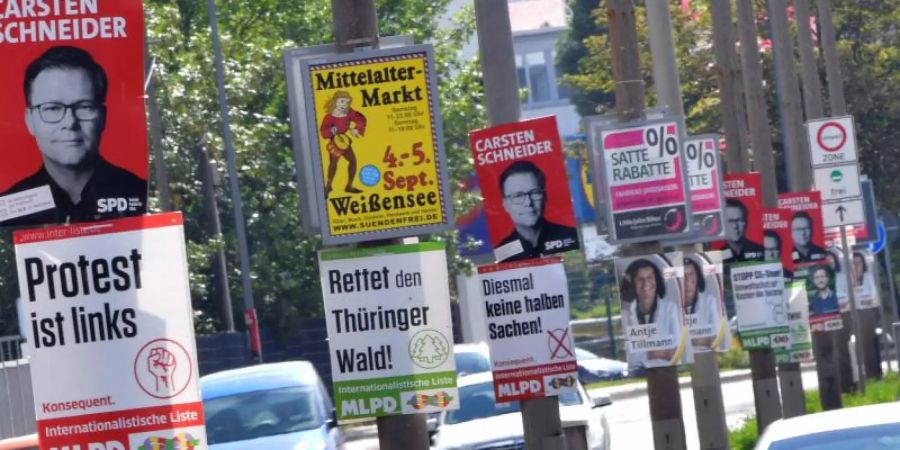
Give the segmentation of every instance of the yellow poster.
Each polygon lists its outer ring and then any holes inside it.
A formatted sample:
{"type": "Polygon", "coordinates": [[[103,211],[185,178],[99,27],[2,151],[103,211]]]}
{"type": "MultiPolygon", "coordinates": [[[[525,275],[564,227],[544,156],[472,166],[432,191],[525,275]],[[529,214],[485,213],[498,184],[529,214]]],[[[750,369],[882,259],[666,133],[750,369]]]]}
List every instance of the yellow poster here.
{"type": "Polygon", "coordinates": [[[306,87],[314,114],[317,149],[324,203],[323,233],[335,237],[376,234],[395,229],[394,236],[422,234],[422,229],[448,223],[446,208],[446,184],[442,179],[443,153],[440,149],[439,126],[435,119],[433,82],[428,59],[431,54],[420,45],[417,51],[376,56],[369,53],[348,61],[346,55],[328,63],[309,64],[306,87]]]}

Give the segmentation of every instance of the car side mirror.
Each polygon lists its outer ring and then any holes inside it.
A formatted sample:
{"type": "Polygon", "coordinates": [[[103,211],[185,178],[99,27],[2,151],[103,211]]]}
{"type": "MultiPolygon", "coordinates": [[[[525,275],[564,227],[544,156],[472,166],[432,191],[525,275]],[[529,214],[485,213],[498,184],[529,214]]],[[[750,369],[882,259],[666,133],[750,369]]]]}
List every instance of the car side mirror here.
{"type": "Polygon", "coordinates": [[[326,425],[328,429],[336,428],[338,425],[338,421],[336,411],[336,409],[332,407],[330,416],[326,421],[326,425]]]}
{"type": "Polygon", "coordinates": [[[438,426],[439,425],[438,421],[438,417],[435,415],[430,415],[426,420],[426,425],[428,433],[432,435],[437,432],[438,426]]]}
{"type": "Polygon", "coordinates": [[[609,396],[600,394],[601,395],[592,396],[592,400],[593,408],[599,408],[611,405],[612,401],[609,396]]]}

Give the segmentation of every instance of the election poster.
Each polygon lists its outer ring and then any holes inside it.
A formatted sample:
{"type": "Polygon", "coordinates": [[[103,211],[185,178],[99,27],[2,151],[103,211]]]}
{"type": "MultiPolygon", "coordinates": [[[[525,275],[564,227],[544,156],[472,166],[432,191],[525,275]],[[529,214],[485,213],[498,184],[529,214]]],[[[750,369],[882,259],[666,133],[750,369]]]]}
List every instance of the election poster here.
{"type": "Polygon", "coordinates": [[[470,132],[469,139],[482,196],[495,258],[499,262],[523,260],[578,249],[579,243],[562,148],[555,117],[550,116],[501,125],[470,132]]]}
{"type": "Polygon", "coordinates": [[[692,362],[689,341],[689,331],[686,325],[683,295],[684,269],[682,252],[667,253],[615,259],[615,267],[619,290],[623,331],[626,338],[626,350],[628,366],[634,368],[646,368],[672,366],[684,362],[692,362]]]}
{"type": "Polygon", "coordinates": [[[857,306],[860,309],[879,308],[879,303],[878,292],[875,284],[873,271],[876,263],[873,253],[867,249],[855,249],[852,255],[852,277],[857,306]]]}
{"type": "Polygon", "coordinates": [[[797,264],[794,276],[796,280],[804,283],[809,303],[809,321],[813,331],[827,331],[840,329],[842,325],[838,295],[836,274],[832,266],[825,259],[817,262],[803,263],[797,264]]]}
{"type": "Polygon", "coordinates": [[[780,363],[809,362],[813,361],[811,326],[809,320],[809,308],[806,287],[803,281],[786,282],[784,291],[788,310],[788,321],[790,345],[787,349],[781,348],[775,350],[776,362],[780,363]]]}
{"type": "Polygon", "coordinates": [[[606,126],[598,135],[599,145],[595,145],[602,154],[603,183],[608,204],[609,229],[611,240],[618,243],[645,242],[666,239],[677,239],[690,232],[691,214],[686,171],[681,151],[683,123],[672,119],[655,120],[606,126]]]}
{"type": "Polygon", "coordinates": [[[692,225],[693,235],[690,243],[707,242],[724,238],[724,200],[722,176],[718,146],[719,138],[714,135],[689,136],[684,142],[684,156],[687,169],[692,215],[692,225]]]}
{"type": "Polygon", "coordinates": [[[683,262],[684,278],[684,311],[689,329],[691,344],[694,351],[727,351],[732,343],[724,301],[724,291],[723,268],[721,261],[721,253],[717,251],[700,253],[685,253],[683,262]]]}
{"type": "Polygon", "coordinates": [[[780,262],[746,262],[733,264],[730,270],[730,277],[738,327],[743,348],[747,350],[756,349],[776,349],[776,352],[786,350],[790,344],[788,313],[788,307],[785,300],[783,271],[780,262]]]}
{"type": "Polygon", "coordinates": [[[576,381],[578,374],[573,334],[570,325],[568,285],[562,258],[552,257],[482,266],[478,268],[483,297],[496,401],[501,403],[556,395],[577,389],[576,381]]]}
{"type": "Polygon", "coordinates": [[[335,405],[338,420],[406,414],[431,413],[458,408],[459,403],[456,382],[448,277],[444,244],[436,242],[351,249],[322,250],[318,253],[331,363],[335,405]]]}
{"type": "Polygon", "coordinates": [[[0,88],[3,107],[0,111],[0,141],[3,145],[0,167],[0,227],[20,227],[105,220],[145,214],[147,198],[148,156],[144,102],[144,29],[141,0],[98,1],[94,0],[8,0],[0,3],[0,88]]]}
{"type": "Polygon", "coordinates": [[[316,197],[323,241],[328,245],[376,240],[432,233],[452,229],[451,204],[436,83],[433,52],[430,44],[309,58],[299,60],[302,93],[306,110],[308,135],[313,136],[310,149],[314,171],[316,197]]]}
{"type": "Polygon", "coordinates": [[[763,227],[764,231],[763,238],[764,255],[763,259],[766,261],[781,261],[785,277],[788,281],[793,278],[794,263],[791,253],[793,249],[791,226],[792,211],[780,208],[764,208],[762,212],[763,227]]]}
{"type": "Polygon", "coordinates": [[[832,246],[827,248],[827,253],[825,259],[826,263],[832,268],[835,273],[835,287],[841,314],[850,311],[849,303],[848,284],[848,279],[844,263],[842,248],[839,246],[832,246]]]}
{"type": "Polygon", "coordinates": [[[207,448],[203,410],[198,384],[197,356],[182,217],[178,212],[99,222],[16,231],[14,237],[18,280],[27,322],[23,324],[31,350],[31,372],[40,449],[47,450],[64,448],[107,449],[169,448],[189,443],[194,448],[207,448]]]}
{"type": "Polygon", "coordinates": [[[808,192],[797,192],[778,194],[778,207],[792,211],[790,226],[793,245],[791,252],[791,258],[796,263],[818,261],[826,257],[821,194],[818,190],[808,192]]]}
{"type": "Polygon", "coordinates": [[[761,175],[755,171],[750,173],[729,173],[724,176],[724,192],[726,200],[725,209],[725,241],[713,242],[713,248],[723,251],[723,262],[730,263],[748,261],[761,261],[764,256],[762,242],[763,236],[761,194],[761,175]]]}

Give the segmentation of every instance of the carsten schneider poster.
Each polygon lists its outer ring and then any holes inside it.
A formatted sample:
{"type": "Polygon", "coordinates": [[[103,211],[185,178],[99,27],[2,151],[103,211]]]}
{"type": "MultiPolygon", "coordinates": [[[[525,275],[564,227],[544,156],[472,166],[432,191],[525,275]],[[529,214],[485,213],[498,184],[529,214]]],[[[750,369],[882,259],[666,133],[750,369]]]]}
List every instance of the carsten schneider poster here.
{"type": "Polygon", "coordinates": [[[393,49],[317,57],[301,60],[300,66],[308,132],[310,143],[319,219],[325,244],[340,244],[431,233],[452,228],[451,201],[448,185],[432,48],[426,44],[393,49]]]}
{"type": "Polygon", "coordinates": [[[0,227],[18,227],[103,220],[144,214],[146,210],[148,162],[144,100],[144,26],[141,0],[2,0],[0,6],[0,133],[0,227]]]}

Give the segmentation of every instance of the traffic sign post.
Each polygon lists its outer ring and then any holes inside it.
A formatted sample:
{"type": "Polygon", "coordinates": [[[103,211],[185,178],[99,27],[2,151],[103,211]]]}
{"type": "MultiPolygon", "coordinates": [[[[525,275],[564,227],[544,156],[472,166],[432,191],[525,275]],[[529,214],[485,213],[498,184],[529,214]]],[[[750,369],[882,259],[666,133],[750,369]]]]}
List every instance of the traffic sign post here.
{"type": "Polygon", "coordinates": [[[865,369],[863,363],[863,342],[861,330],[861,322],[857,309],[851,267],[851,255],[846,226],[865,224],[865,211],[860,183],[856,143],[853,118],[849,116],[820,119],[807,122],[811,160],[816,188],[822,193],[824,223],[826,228],[839,227],[840,233],[844,271],[847,278],[848,296],[851,312],[852,332],[857,336],[855,362],[860,370],[859,385],[860,391],[865,392],[865,369]]]}

